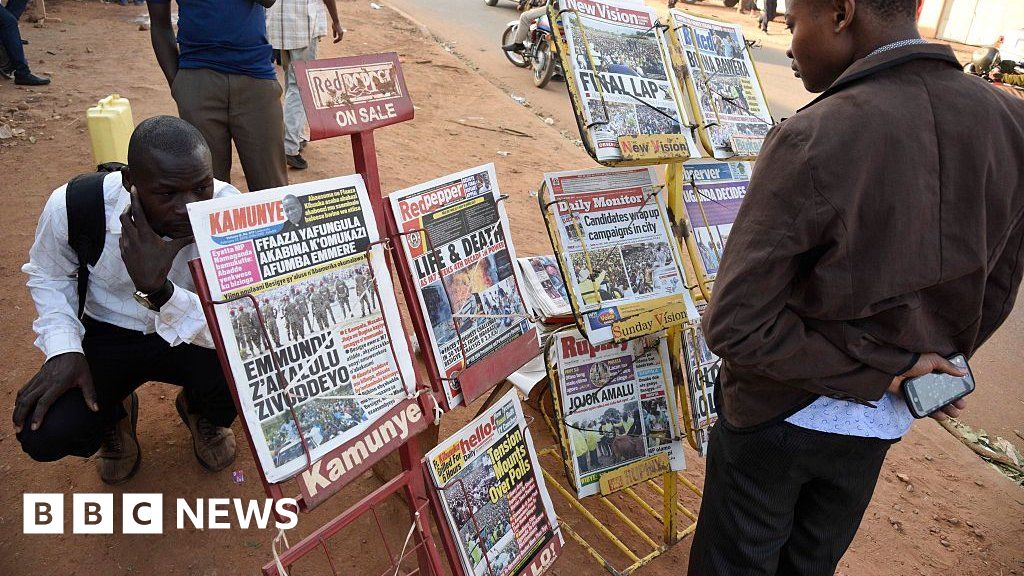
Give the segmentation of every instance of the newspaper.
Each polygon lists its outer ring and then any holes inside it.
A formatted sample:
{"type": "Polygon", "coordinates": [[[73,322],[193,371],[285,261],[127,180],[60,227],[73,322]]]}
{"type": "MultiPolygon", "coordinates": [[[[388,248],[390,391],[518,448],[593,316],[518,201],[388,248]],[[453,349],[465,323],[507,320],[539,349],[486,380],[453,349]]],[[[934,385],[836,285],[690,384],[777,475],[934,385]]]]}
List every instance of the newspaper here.
{"type": "Polygon", "coordinates": [[[513,246],[508,237],[509,223],[500,195],[493,164],[487,164],[392,193],[389,200],[402,235],[402,250],[413,271],[417,299],[430,328],[430,349],[444,383],[446,396],[450,407],[462,402],[455,378],[460,371],[500,349],[532,329],[519,288],[513,246]]]}
{"type": "Polygon", "coordinates": [[[448,527],[452,532],[465,573],[480,576],[538,575],[551,565],[564,543],[540,467],[517,392],[510,389],[500,400],[453,435],[440,443],[426,455],[429,472],[440,497],[448,527]]]}
{"type": "Polygon", "coordinates": [[[700,155],[691,134],[680,84],[673,69],[667,41],[654,11],[643,4],[616,0],[558,0],[557,6],[562,12],[561,20],[568,49],[569,81],[573,83],[582,111],[584,125],[598,162],[621,161],[625,156],[653,158],[684,158],[700,155]]]}
{"type": "Polygon", "coordinates": [[[249,294],[257,299],[270,341],[263,334],[250,298],[244,298],[214,307],[243,414],[268,482],[282,482],[307,466],[307,459],[300,430],[314,462],[361,433],[415,389],[415,376],[405,338],[389,336],[404,334],[381,246],[371,246],[380,238],[361,176],[348,176],[189,204],[188,211],[213,301],[249,294]],[[285,382],[279,379],[271,352],[283,372],[285,382]]]}
{"type": "Polygon", "coordinates": [[[700,322],[701,315],[706,304],[697,307],[687,293],[687,313],[689,321],[682,335],[682,345],[687,385],[690,425],[694,432],[698,454],[702,457],[706,456],[710,429],[717,420],[717,409],[714,399],[714,390],[721,364],[720,360],[707,346],[700,322]]]}
{"type": "Polygon", "coordinates": [[[667,469],[654,470],[648,477],[671,470],[683,470],[685,465],[675,394],[672,383],[667,341],[662,335],[640,338],[619,344],[592,345],[575,330],[559,332],[550,350],[557,381],[556,416],[560,422],[561,441],[572,480],[580,497],[601,493],[601,477],[661,454],[668,454],[667,469]]]}
{"type": "Polygon", "coordinates": [[[741,204],[746,194],[753,167],[752,162],[725,162],[710,160],[692,160],[684,163],[684,176],[683,199],[691,231],[692,242],[696,247],[707,278],[712,281],[717,274],[722,253],[741,204]]]}
{"type": "Polygon", "coordinates": [[[547,173],[541,192],[553,244],[568,283],[568,293],[585,335],[594,344],[624,340],[658,332],[667,327],[681,324],[685,319],[683,296],[685,285],[678,245],[672,235],[665,205],[665,189],[657,183],[655,171],[650,168],[626,168],[547,173]]]}
{"type": "Polygon", "coordinates": [[[757,156],[767,133],[773,122],[766,99],[743,35],[741,26],[697,17],[678,10],[669,10],[672,24],[683,52],[694,108],[707,139],[704,144],[711,147],[712,156],[719,159],[757,156]]]}
{"type": "Polygon", "coordinates": [[[528,303],[536,315],[540,316],[545,322],[560,323],[572,322],[572,311],[568,299],[565,286],[556,258],[552,255],[524,257],[516,259],[522,275],[526,280],[524,294],[528,303]]]}

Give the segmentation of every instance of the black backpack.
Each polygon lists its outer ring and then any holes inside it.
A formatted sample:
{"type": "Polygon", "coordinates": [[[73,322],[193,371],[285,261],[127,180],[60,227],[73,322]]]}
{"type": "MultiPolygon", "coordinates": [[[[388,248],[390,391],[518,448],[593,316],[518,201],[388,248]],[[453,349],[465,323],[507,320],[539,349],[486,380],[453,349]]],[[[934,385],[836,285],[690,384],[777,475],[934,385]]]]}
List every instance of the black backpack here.
{"type": "Polygon", "coordinates": [[[78,304],[78,318],[83,316],[89,277],[89,265],[96,265],[104,248],[106,225],[103,185],[104,178],[111,172],[119,172],[127,166],[118,162],[110,162],[99,165],[96,172],[83,174],[75,177],[68,183],[66,191],[66,207],[68,218],[68,244],[76,254],[78,259],[77,282],[78,304]]]}

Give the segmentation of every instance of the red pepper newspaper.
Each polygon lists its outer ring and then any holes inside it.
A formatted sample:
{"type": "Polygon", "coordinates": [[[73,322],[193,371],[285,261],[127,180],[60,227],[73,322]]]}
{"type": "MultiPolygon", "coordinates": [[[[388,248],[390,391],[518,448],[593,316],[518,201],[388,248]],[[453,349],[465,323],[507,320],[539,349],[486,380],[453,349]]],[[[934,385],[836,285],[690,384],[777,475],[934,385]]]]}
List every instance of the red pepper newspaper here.
{"type": "Polygon", "coordinates": [[[443,441],[425,456],[433,482],[438,491],[448,526],[457,544],[459,557],[466,574],[481,576],[537,575],[545,571],[557,557],[564,543],[540,467],[517,392],[513,388],[491,407],[449,438],[443,441]]]}
{"type": "Polygon", "coordinates": [[[302,471],[301,490],[313,500],[349,480],[427,424],[427,417],[407,398],[415,389],[415,377],[383,252],[370,203],[361,176],[346,176],[191,204],[187,207],[213,301],[249,294],[256,297],[270,339],[264,336],[251,300],[244,298],[214,307],[242,409],[242,415],[259,456],[259,463],[270,482],[283,481],[302,471]],[[307,469],[307,447],[314,466],[307,469]],[[284,381],[278,377],[277,366],[283,371],[284,381]]]}

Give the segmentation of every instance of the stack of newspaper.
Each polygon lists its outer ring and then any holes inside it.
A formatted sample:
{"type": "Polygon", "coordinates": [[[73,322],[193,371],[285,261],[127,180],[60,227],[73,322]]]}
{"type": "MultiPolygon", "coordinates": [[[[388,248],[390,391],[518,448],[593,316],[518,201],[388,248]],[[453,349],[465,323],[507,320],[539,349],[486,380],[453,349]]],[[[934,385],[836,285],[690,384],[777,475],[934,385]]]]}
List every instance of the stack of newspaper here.
{"type": "Polygon", "coordinates": [[[665,193],[652,168],[624,168],[548,173],[539,193],[552,242],[566,281],[570,304],[584,334],[592,344],[620,342],[661,331],[685,321],[684,291],[685,285],[681,258],[665,208],[665,193]]]}
{"type": "Polygon", "coordinates": [[[525,280],[524,291],[524,297],[536,316],[540,318],[545,324],[563,324],[573,322],[573,317],[564,282],[556,258],[551,255],[518,258],[517,263],[525,280]]]}
{"type": "Polygon", "coordinates": [[[431,478],[439,495],[446,522],[458,549],[460,561],[465,574],[493,576],[524,574],[537,575],[546,570],[558,555],[564,542],[537,458],[533,443],[517,392],[511,390],[493,405],[452,436],[439,444],[425,456],[431,478]]]}
{"type": "Polygon", "coordinates": [[[555,412],[568,475],[580,497],[601,493],[606,494],[685,466],[676,400],[672,379],[667,340],[663,334],[635,339],[619,344],[593,345],[576,330],[558,332],[549,351],[549,368],[554,390],[555,412]]]}

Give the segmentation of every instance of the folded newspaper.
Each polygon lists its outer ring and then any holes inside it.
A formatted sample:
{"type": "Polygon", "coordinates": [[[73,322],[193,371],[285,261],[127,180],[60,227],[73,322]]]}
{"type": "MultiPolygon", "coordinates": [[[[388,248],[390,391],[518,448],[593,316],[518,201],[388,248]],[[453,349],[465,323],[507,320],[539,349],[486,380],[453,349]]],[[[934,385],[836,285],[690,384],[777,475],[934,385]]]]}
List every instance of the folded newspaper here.
{"type": "Polygon", "coordinates": [[[686,82],[691,99],[691,106],[697,117],[700,137],[704,146],[717,159],[740,158],[752,158],[758,155],[764,139],[773,122],[766,99],[740,25],[700,18],[678,10],[669,10],[671,21],[684,56],[686,82]]]}
{"type": "Polygon", "coordinates": [[[459,558],[465,573],[478,576],[509,576],[521,574],[537,575],[545,571],[557,557],[564,543],[540,467],[517,392],[513,389],[455,434],[440,443],[425,456],[432,481],[438,492],[445,519],[458,548],[459,558]]]}
{"type": "Polygon", "coordinates": [[[558,386],[553,386],[556,418],[568,475],[580,497],[613,492],[665,473],[685,469],[685,464],[676,397],[672,380],[667,340],[662,335],[640,338],[618,344],[592,345],[575,330],[558,332],[548,351],[549,373],[558,386]]]}
{"type": "Polygon", "coordinates": [[[549,10],[559,15],[555,30],[567,48],[562,58],[582,136],[588,150],[597,161],[607,163],[629,160],[678,160],[700,155],[692,135],[683,85],[678,79],[673,65],[665,26],[661,25],[654,10],[641,3],[618,0],[558,0],[549,10]]]}
{"type": "Polygon", "coordinates": [[[569,303],[564,281],[561,275],[557,260],[551,255],[541,256],[522,257],[517,260],[522,276],[526,281],[524,285],[524,297],[536,316],[546,323],[559,324],[572,323],[573,319],[571,307],[569,303]]]}
{"type": "Polygon", "coordinates": [[[428,327],[429,352],[444,384],[447,403],[453,407],[463,401],[456,377],[468,367],[493,355],[518,338],[531,334],[536,344],[520,366],[535,355],[540,346],[522,298],[515,262],[515,251],[508,234],[509,222],[500,194],[493,164],[487,164],[391,193],[388,198],[401,235],[401,251],[410,268],[417,301],[428,327]]]}
{"type": "Polygon", "coordinates": [[[659,185],[653,168],[623,168],[547,173],[540,192],[542,207],[553,246],[566,280],[570,304],[586,337],[595,345],[613,341],[618,342],[657,332],[685,321],[684,293],[685,285],[681,258],[667,215],[664,186],[659,185]]]}
{"type": "Polygon", "coordinates": [[[714,399],[714,388],[720,368],[721,361],[707,346],[700,323],[701,315],[706,304],[696,306],[687,293],[687,306],[688,322],[682,333],[682,349],[685,368],[690,425],[694,433],[697,451],[700,456],[706,456],[710,430],[717,420],[717,409],[714,399]]]}
{"type": "Polygon", "coordinates": [[[361,176],[348,176],[189,204],[188,211],[213,301],[251,295],[256,298],[266,330],[265,334],[251,299],[240,298],[214,308],[246,424],[267,480],[278,483],[307,468],[307,448],[314,466],[304,472],[304,494],[314,499],[323,491],[347,480],[428,423],[418,407],[407,398],[415,389],[415,377],[391,282],[372,209],[361,176]],[[321,458],[330,472],[329,482],[319,471],[321,458]],[[354,441],[356,449],[337,453],[354,441]]]}
{"type": "Polygon", "coordinates": [[[707,279],[712,281],[717,274],[723,250],[740,207],[746,194],[753,167],[752,162],[724,162],[712,160],[690,160],[684,164],[683,200],[691,234],[685,240],[697,253],[707,279]]]}

